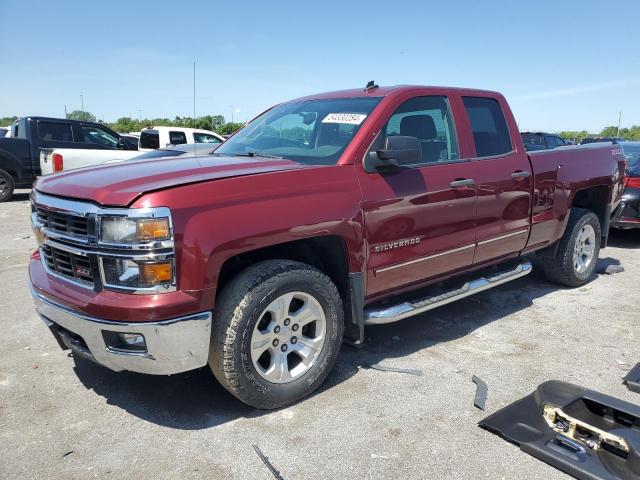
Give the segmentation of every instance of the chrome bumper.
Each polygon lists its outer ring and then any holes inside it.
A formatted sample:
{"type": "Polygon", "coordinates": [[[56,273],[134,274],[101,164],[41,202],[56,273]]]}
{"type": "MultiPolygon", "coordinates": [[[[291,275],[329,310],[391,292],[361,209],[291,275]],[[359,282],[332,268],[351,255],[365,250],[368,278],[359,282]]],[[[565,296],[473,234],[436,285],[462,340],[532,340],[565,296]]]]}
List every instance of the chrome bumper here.
{"type": "Polygon", "coordinates": [[[29,284],[38,315],[51,330],[63,349],[70,348],[76,353],[114,371],[130,371],[157,375],[174,374],[198,368],[207,364],[209,348],[212,317],[211,312],[204,312],[179,318],[156,322],[131,323],[110,321],[87,316],[54,302],[40,294],[29,284]],[[106,343],[105,338],[109,338],[109,332],[132,333],[143,335],[146,343],[146,351],[142,352],[125,351],[113,348],[106,343]]]}

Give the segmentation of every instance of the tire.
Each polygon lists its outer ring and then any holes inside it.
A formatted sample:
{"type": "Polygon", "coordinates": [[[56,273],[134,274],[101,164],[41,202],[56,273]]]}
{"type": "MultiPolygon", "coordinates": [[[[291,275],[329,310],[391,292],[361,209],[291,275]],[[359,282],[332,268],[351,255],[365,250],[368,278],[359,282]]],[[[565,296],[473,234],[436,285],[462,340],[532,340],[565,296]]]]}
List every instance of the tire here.
{"type": "Polygon", "coordinates": [[[0,169],[0,202],[4,202],[9,200],[12,197],[15,186],[15,183],[12,176],[4,170],[0,169]]]}
{"type": "Polygon", "coordinates": [[[559,242],[555,255],[552,250],[542,255],[544,271],[548,279],[559,284],[571,287],[578,287],[586,284],[594,272],[599,254],[601,238],[601,228],[599,219],[592,211],[579,208],[572,208],[565,231],[559,242]],[[576,263],[576,246],[580,249],[581,232],[590,231],[591,228],[595,237],[592,242],[593,252],[591,259],[588,265],[576,263]]]}
{"type": "Polygon", "coordinates": [[[322,384],[336,362],[341,345],[344,328],[344,315],[341,298],[336,287],[325,274],[307,264],[286,260],[270,260],[255,264],[240,273],[226,285],[216,302],[209,359],[209,365],[216,378],[229,392],[246,404],[261,409],[274,409],[291,404],[309,395],[322,384]],[[294,315],[309,311],[309,318],[319,318],[306,324],[294,315]],[[313,352],[304,363],[298,351],[313,352]],[[283,308],[273,308],[273,305],[290,305],[283,308]],[[267,348],[261,357],[256,351],[267,348]],[[301,336],[296,341],[287,335],[301,336]],[[316,348],[311,350],[306,344],[313,344],[316,348]]]}

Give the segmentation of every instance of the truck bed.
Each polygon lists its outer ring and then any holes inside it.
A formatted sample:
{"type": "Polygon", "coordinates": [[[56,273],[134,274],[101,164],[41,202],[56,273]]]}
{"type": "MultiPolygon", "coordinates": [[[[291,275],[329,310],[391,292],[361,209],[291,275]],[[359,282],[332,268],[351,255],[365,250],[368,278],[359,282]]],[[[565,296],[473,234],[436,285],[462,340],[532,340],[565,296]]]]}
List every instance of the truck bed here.
{"type": "Polygon", "coordinates": [[[572,193],[588,186],[602,186],[603,195],[611,196],[606,199],[610,204],[619,201],[623,188],[623,176],[626,163],[620,147],[613,144],[592,144],[581,146],[569,146],[548,150],[528,152],[534,175],[534,187],[532,207],[532,228],[527,248],[534,248],[538,245],[555,242],[562,234],[564,222],[572,200],[572,193]],[[609,186],[613,177],[615,185],[609,194],[609,186]],[[591,172],[589,178],[584,175],[585,171],[591,172]]]}

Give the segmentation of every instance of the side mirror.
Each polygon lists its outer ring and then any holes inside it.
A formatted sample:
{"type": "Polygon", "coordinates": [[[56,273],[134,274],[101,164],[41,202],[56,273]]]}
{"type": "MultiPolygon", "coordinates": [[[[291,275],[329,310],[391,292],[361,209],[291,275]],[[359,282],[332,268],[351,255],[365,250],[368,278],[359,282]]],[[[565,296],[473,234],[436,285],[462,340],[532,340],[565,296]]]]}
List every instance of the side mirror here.
{"type": "Polygon", "coordinates": [[[385,140],[384,148],[370,153],[373,161],[373,166],[377,169],[400,169],[405,165],[417,163],[422,160],[422,149],[421,144],[418,138],[410,136],[399,136],[387,136],[385,140]]]}
{"type": "Polygon", "coordinates": [[[119,138],[117,144],[116,148],[119,149],[127,149],[127,144],[123,138],[119,138]]]}

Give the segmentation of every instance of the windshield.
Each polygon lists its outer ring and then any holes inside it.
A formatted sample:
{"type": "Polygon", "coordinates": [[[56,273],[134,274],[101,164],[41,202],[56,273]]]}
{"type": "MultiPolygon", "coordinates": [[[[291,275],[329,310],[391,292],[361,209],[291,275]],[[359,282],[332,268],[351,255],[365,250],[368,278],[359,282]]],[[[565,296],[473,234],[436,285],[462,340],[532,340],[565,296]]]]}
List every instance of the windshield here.
{"type": "Polygon", "coordinates": [[[271,156],[284,158],[311,165],[334,165],[348,144],[381,98],[359,98],[312,100],[278,105],[250,123],[223,144],[215,151],[214,155],[271,156]]]}
{"type": "Polygon", "coordinates": [[[622,145],[623,150],[628,163],[627,167],[627,171],[632,174],[636,176],[640,176],[640,145],[626,146],[628,145],[622,145]]]}
{"type": "Polygon", "coordinates": [[[522,137],[523,143],[530,145],[536,145],[545,146],[544,137],[543,135],[539,134],[527,134],[525,133],[521,135],[522,137]]]}

